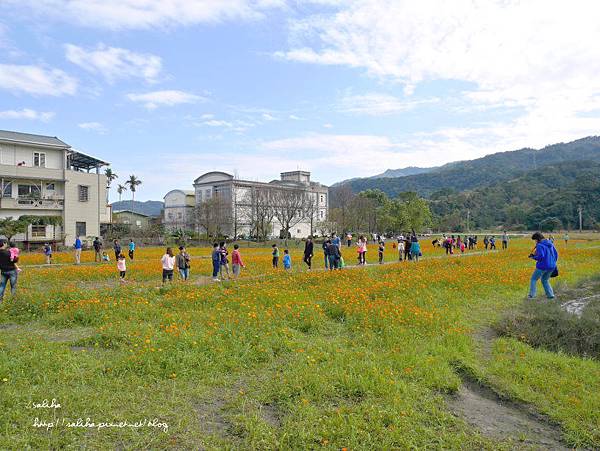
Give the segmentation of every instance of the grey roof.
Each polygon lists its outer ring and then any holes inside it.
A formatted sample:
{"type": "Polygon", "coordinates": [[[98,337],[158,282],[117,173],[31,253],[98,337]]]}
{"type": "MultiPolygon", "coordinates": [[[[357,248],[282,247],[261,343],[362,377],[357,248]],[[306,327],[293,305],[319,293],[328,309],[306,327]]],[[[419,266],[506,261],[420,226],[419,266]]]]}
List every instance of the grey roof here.
{"type": "Polygon", "coordinates": [[[65,148],[70,148],[70,146],[56,137],[17,132],[13,131],[0,130],[0,141],[7,141],[41,145],[45,146],[49,146],[65,148]]]}
{"type": "Polygon", "coordinates": [[[104,161],[83,153],[79,151],[72,149],[68,154],[68,160],[70,165],[77,168],[84,169],[89,169],[102,166],[109,166],[110,163],[104,161]]]}
{"type": "Polygon", "coordinates": [[[140,211],[134,211],[129,209],[125,209],[123,210],[113,211],[113,214],[125,213],[129,213],[137,215],[144,217],[151,217],[151,216],[144,213],[138,212],[140,211]]]}

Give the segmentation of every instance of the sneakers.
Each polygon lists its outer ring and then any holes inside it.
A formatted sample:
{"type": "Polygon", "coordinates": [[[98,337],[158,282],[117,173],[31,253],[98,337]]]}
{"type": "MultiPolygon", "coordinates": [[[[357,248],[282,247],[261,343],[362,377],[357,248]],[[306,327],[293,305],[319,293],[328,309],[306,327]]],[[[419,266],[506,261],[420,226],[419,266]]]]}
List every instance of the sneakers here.
{"type": "Polygon", "coordinates": [[[212,278],[213,282],[220,282],[221,280],[217,278],[213,278],[213,280],[212,278]]]}

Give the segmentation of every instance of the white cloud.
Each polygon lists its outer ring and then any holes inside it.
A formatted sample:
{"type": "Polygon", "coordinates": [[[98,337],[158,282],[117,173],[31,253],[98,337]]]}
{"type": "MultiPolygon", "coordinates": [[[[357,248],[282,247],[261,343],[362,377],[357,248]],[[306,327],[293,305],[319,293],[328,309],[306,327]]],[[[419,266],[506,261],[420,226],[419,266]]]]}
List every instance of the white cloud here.
{"type": "Polygon", "coordinates": [[[160,57],[151,54],[139,53],[133,52],[127,49],[113,47],[109,47],[103,44],[98,44],[95,49],[87,50],[81,47],[71,44],[66,44],[65,47],[67,60],[92,73],[99,73],[107,79],[111,83],[118,79],[127,78],[142,78],[148,82],[155,82],[162,69],[162,61],[160,57]]]}
{"type": "Polygon", "coordinates": [[[324,129],[325,128],[329,128],[327,129],[333,128],[333,125],[330,123],[327,123],[323,124],[324,129]]]}
{"type": "Polygon", "coordinates": [[[77,80],[60,69],[29,65],[0,64],[0,88],[15,92],[16,93],[22,92],[34,95],[47,95],[51,96],[72,95],[76,93],[77,89],[77,80]]]}
{"type": "Polygon", "coordinates": [[[233,127],[233,124],[230,122],[222,120],[211,119],[206,121],[202,122],[202,125],[205,125],[211,127],[229,127],[227,128],[233,127]]]}
{"type": "Polygon", "coordinates": [[[41,112],[27,108],[23,108],[22,110],[12,110],[0,111],[0,119],[20,119],[35,120],[39,120],[43,122],[48,122],[55,116],[55,112],[41,112]]]}
{"type": "Polygon", "coordinates": [[[276,120],[276,117],[269,113],[263,113],[261,117],[262,117],[263,120],[270,121],[276,120]]]}
{"type": "Polygon", "coordinates": [[[98,122],[83,122],[85,123],[80,123],[79,122],[78,127],[85,130],[92,131],[103,134],[107,132],[107,129],[102,123],[98,122]]]}
{"type": "Polygon", "coordinates": [[[28,13],[35,13],[46,20],[51,18],[94,28],[121,29],[143,29],[185,26],[203,23],[216,23],[231,20],[255,20],[263,18],[265,12],[285,5],[284,0],[124,0],[3,0],[13,8],[21,8],[28,13]]]}
{"type": "MultiPolygon", "coordinates": [[[[526,145],[539,145],[597,133],[600,127],[597,111],[600,95],[600,46],[591,44],[600,41],[600,2],[580,0],[568,2],[537,0],[492,0],[485,2],[458,0],[452,2],[396,0],[348,0],[327,11],[291,22],[290,50],[275,53],[281,59],[314,64],[340,65],[363,70],[380,81],[404,84],[405,95],[412,96],[421,83],[433,81],[458,81],[474,87],[462,93],[463,111],[484,111],[492,108],[510,110],[513,119],[499,123],[453,129],[478,132],[452,138],[450,144],[455,156],[472,153],[474,146],[482,146],[479,152],[505,150],[526,145]],[[490,139],[476,139],[487,132],[490,139]],[[591,117],[583,116],[583,112],[592,112],[591,117]]],[[[397,99],[379,98],[367,94],[346,98],[339,106],[341,111],[378,115],[415,107],[397,99]]]]}
{"type": "Polygon", "coordinates": [[[296,115],[292,114],[290,116],[289,114],[289,119],[294,120],[302,120],[302,118],[296,115]]]}
{"type": "Polygon", "coordinates": [[[391,95],[379,93],[368,93],[359,95],[345,95],[339,102],[338,107],[338,111],[347,113],[373,115],[374,116],[381,116],[408,111],[421,105],[434,103],[439,100],[435,98],[419,100],[404,100],[391,95]]]}
{"type": "Polygon", "coordinates": [[[186,104],[199,102],[207,100],[204,98],[187,92],[176,90],[162,90],[160,91],[155,91],[141,94],[131,93],[127,95],[127,98],[133,102],[142,103],[144,107],[151,110],[161,106],[172,106],[180,104],[186,104]]]}

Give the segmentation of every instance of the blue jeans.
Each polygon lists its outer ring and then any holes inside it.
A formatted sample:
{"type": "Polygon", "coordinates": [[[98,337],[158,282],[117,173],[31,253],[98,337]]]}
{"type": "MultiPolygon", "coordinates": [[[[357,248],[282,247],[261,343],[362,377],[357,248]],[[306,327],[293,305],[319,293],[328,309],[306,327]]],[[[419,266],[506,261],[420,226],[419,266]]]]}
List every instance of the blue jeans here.
{"type": "Polygon", "coordinates": [[[329,265],[329,258],[328,254],[324,254],[325,269],[328,269],[329,265]]]}
{"type": "Polygon", "coordinates": [[[531,277],[529,295],[530,298],[534,298],[536,295],[536,288],[537,282],[540,278],[546,295],[549,299],[554,298],[554,293],[552,288],[549,282],[550,277],[554,270],[555,269],[545,270],[536,269],[533,273],[531,277]]]}
{"type": "Polygon", "coordinates": [[[329,269],[332,270],[337,269],[337,260],[336,256],[333,255],[329,255],[328,257],[329,269]]]}
{"type": "Polygon", "coordinates": [[[12,270],[10,271],[2,272],[0,282],[0,302],[2,301],[6,286],[9,280],[11,285],[11,293],[13,296],[16,294],[17,278],[18,274],[16,270],[12,270]]]}
{"type": "Polygon", "coordinates": [[[179,268],[179,272],[183,280],[187,280],[189,277],[189,268],[179,268]]]}

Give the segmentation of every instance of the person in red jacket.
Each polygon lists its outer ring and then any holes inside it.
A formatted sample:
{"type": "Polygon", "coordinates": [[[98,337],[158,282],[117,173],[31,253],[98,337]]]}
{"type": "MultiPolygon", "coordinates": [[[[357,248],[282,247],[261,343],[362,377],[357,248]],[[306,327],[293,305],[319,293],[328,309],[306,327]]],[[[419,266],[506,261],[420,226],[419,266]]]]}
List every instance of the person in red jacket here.
{"type": "Polygon", "coordinates": [[[244,268],[246,267],[245,266],[242,260],[241,255],[239,249],[239,245],[235,244],[234,249],[232,253],[232,264],[233,274],[234,278],[237,278],[240,274],[242,266],[244,268]]]}

